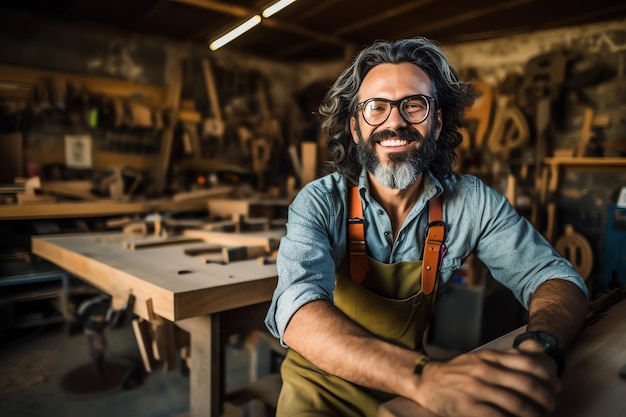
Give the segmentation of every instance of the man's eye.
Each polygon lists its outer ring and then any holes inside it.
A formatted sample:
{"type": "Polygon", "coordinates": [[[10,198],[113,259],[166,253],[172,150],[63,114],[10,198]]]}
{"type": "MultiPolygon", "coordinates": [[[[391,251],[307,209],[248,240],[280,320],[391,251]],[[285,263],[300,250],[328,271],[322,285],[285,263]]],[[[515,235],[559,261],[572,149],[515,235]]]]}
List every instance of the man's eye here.
{"type": "Polygon", "coordinates": [[[426,109],[425,105],[421,102],[407,102],[405,106],[406,111],[412,113],[422,111],[426,109]]]}
{"type": "Polygon", "coordinates": [[[386,103],[382,102],[378,103],[374,102],[370,104],[369,109],[371,113],[380,113],[386,111],[387,105],[386,103]]]}

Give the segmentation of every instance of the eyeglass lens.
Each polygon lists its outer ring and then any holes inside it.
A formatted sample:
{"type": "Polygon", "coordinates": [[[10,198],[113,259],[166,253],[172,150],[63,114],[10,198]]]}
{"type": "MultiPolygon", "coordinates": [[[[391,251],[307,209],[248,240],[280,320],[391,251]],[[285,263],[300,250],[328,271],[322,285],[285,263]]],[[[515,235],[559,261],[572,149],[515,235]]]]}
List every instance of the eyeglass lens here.
{"type": "Polygon", "coordinates": [[[405,120],[410,123],[417,124],[422,122],[427,118],[429,110],[429,103],[427,98],[421,95],[417,95],[404,98],[400,100],[394,101],[378,98],[373,98],[365,101],[362,108],[363,116],[366,122],[371,125],[379,125],[385,122],[389,116],[393,106],[398,106],[400,113],[405,120]]]}

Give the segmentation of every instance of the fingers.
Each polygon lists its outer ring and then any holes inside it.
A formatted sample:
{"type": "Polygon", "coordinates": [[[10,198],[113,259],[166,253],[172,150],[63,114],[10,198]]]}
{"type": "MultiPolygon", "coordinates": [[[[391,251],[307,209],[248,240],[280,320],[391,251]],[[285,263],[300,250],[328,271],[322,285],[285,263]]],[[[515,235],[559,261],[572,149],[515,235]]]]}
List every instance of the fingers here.
{"type": "Polygon", "coordinates": [[[542,382],[528,375],[511,372],[507,370],[492,368],[489,373],[489,377],[481,380],[482,384],[471,385],[471,395],[475,400],[505,411],[510,415],[522,417],[534,417],[543,415],[546,411],[554,409],[555,403],[555,392],[542,382]]]}
{"type": "Polygon", "coordinates": [[[535,352],[521,351],[513,348],[502,351],[493,351],[487,350],[475,353],[483,360],[494,364],[506,369],[531,376],[541,381],[554,390],[558,391],[560,384],[556,371],[556,365],[553,359],[541,351],[535,352]]]}
{"type": "Polygon", "coordinates": [[[526,353],[512,349],[503,352],[491,351],[482,351],[462,355],[448,362],[430,364],[424,368],[424,379],[420,386],[423,395],[421,403],[439,415],[446,416],[462,415],[466,417],[478,416],[485,417],[502,417],[506,416],[527,417],[539,417],[555,407],[556,391],[556,377],[548,356],[542,353],[526,353]]]}
{"type": "Polygon", "coordinates": [[[555,407],[558,382],[554,368],[554,363],[550,363],[551,359],[541,352],[533,353],[525,353],[512,349],[502,352],[487,351],[479,355],[484,362],[472,368],[470,372],[488,388],[472,393],[476,398],[487,403],[491,403],[516,416],[529,416],[540,415],[555,407]]]}

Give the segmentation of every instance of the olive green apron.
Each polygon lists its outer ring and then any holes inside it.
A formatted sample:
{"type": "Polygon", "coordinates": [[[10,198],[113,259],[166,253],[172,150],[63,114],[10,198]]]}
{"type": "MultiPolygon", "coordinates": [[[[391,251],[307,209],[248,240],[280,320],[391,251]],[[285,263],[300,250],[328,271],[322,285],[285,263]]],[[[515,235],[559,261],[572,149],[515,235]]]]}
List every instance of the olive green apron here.
{"type": "MultiPolygon", "coordinates": [[[[429,222],[423,250],[424,260],[384,264],[366,255],[365,232],[361,198],[357,187],[351,187],[348,199],[348,232],[349,256],[337,275],[334,293],[334,305],[356,322],[377,336],[392,343],[415,350],[423,350],[423,337],[429,322],[438,287],[440,254],[443,246],[444,228],[442,217],[441,199],[437,197],[429,200],[429,222]]],[[[360,417],[376,416],[381,403],[392,398],[391,394],[359,386],[323,371],[294,351],[289,349],[281,367],[282,385],[277,408],[276,417],[313,416],[360,417]]]]}
{"type": "MultiPolygon", "coordinates": [[[[387,264],[368,258],[369,268],[364,281],[358,284],[351,279],[346,266],[337,276],[337,282],[334,294],[334,304],[349,317],[378,336],[391,342],[411,349],[422,350],[422,338],[428,324],[438,285],[435,285],[435,290],[426,296],[421,290],[422,261],[416,261],[387,264]]],[[[312,416],[335,416],[339,417],[376,416],[380,403],[392,399],[393,395],[362,387],[322,371],[294,351],[290,349],[281,367],[282,385],[276,417],[312,416]]]]}

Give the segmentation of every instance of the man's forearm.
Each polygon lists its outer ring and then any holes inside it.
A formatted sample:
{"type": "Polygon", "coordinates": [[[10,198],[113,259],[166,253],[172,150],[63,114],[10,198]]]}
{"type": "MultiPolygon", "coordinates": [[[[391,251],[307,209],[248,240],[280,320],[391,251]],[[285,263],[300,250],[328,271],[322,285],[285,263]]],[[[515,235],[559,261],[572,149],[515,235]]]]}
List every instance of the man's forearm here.
{"type": "Polygon", "coordinates": [[[417,360],[421,355],[417,352],[394,345],[377,338],[356,324],[330,303],[325,301],[313,301],[300,308],[292,318],[285,332],[283,339],[287,345],[323,370],[357,384],[405,396],[414,390],[414,380],[411,376],[417,360]]]}
{"type": "Polygon", "coordinates": [[[528,330],[544,330],[555,336],[563,348],[567,348],[582,327],[587,311],[587,300],[579,288],[571,282],[558,279],[552,279],[539,286],[533,296],[530,304],[528,330]]]}

